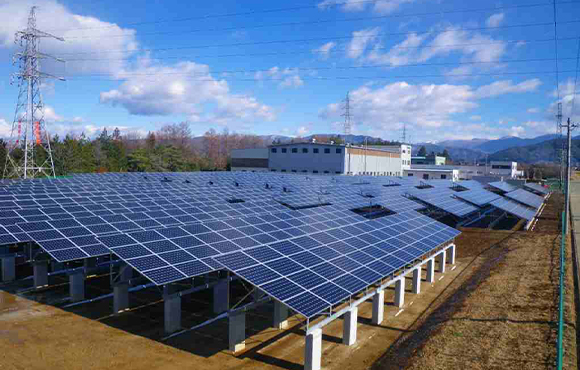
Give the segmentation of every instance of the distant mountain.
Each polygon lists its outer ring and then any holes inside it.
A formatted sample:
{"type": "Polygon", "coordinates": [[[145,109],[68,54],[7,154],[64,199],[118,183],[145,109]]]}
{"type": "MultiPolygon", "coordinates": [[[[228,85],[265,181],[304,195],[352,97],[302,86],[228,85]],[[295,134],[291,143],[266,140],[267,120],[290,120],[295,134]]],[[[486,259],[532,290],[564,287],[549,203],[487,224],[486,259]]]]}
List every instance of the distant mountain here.
{"type": "MultiPolygon", "coordinates": [[[[383,139],[375,137],[363,135],[348,135],[348,142],[351,144],[355,144],[357,145],[365,143],[365,140],[369,142],[369,143],[378,141],[383,139]]],[[[314,134],[312,135],[306,136],[302,138],[308,141],[310,141],[315,137],[323,138],[327,139],[333,137],[337,137],[345,141],[345,135],[339,134],[314,134]]]]}
{"type": "MultiPolygon", "coordinates": [[[[557,158],[558,149],[560,149],[562,144],[560,140],[553,139],[530,145],[509,148],[489,155],[489,160],[506,161],[513,161],[530,164],[537,163],[552,163],[556,162],[557,158]]],[[[572,144],[573,162],[576,163],[580,162],[580,138],[574,138],[572,144]]]]}
{"type": "Polygon", "coordinates": [[[481,145],[486,143],[490,141],[489,139],[485,139],[473,138],[475,139],[467,140],[449,140],[438,142],[436,144],[443,147],[449,147],[447,148],[454,147],[459,148],[474,149],[481,145]]]}
{"type": "Polygon", "coordinates": [[[494,153],[510,148],[527,146],[536,144],[554,139],[558,137],[558,135],[552,134],[548,134],[528,139],[524,139],[516,137],[505,137],[495,140],[491,140],[481,144],[473,148],[488,153],[494,153]]]}
{"type": "Polygon", "coordinates": [[[485,153],[475,150],[464,148],[449,147],[441,146],[436,144],[424,143],[413,145],[412,150],[412,155],[417,155],[417,153],[423,145],[425,147],[428,154],[432,152],[438,153],[442,153],[446,149],[447,149],[453,161],[472,162],[485,158],[485,153]]]}

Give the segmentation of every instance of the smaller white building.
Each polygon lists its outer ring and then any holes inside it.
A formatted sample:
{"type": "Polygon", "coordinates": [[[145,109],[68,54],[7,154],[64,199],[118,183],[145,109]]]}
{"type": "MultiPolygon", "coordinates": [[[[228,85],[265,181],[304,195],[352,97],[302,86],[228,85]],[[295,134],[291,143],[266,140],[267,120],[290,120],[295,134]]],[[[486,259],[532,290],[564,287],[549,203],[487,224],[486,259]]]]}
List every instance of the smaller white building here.
{"type": "Polygon", "coordinates": [[[417,178],[423,180],[439,180],[441,179],[446,180],[459,181],[459,169],[453,166],[431,165],[418,165],[408,169],[404,170],[404,176],[417,178]]]}
{"type": "Polygon", "coordinates": [[[513,178],[517,178],[519,173],[524,171],[518,171],[517,166],[517,162],[505,161],[490,161],[490,175],[501,176],[513,178]]]}

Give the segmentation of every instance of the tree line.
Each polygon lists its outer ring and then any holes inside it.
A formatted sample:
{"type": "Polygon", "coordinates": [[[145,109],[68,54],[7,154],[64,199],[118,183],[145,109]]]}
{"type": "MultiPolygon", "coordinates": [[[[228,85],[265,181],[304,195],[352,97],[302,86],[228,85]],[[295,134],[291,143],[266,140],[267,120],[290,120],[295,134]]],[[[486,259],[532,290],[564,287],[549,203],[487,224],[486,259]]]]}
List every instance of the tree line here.
{"type": "MultiPolygon", "coordinates": [[[[167,124],[156,131],[152,131],[145,135],[134,132],[123,132],[117,128],[110,132],[105,128],[94,138],[90,138],[83,134],[79,135],[68,134],[63,139],[57,135],[51,137],[51,147],[56,175],[61,176],[77,173],[106,172],[170,172],[193,171],[212,171],[229,170],[232,149],[265,147],[272,142],[257,135],[231,133],[226,129],[219,133],[212,129],[208,131],[201,137],[193,137],[190,126],[187,122],[173,124],[167,124]]],[[[0,139],[0,168],[3,175],[8,145],[5,140],[0,139]]]]}

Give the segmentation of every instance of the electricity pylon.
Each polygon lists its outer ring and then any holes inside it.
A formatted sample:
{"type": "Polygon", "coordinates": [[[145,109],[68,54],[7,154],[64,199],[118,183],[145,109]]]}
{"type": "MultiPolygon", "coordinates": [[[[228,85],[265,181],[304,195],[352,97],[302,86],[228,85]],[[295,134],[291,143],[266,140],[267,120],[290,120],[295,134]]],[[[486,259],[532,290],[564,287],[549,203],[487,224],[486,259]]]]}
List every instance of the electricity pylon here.
{"type": "Polygon", "coordinates": [[[13,80],[18,78],[19,88],[18,100],[11,132],[11,136],[7,148],[8,152],[3,177],[8,178],[33,178],[41,176],[54,177],[55,173],[50,143],[50,138],[44,118],[44,107],[41,92],[41,79],[52,78],[65,80],[40,71],[40,60],[49,58],[61,62],[62,60],[40,52],[39,47],[40,38],[53,38],[63,42],[64,39],[36,29],[35,7],[32,7],[28,20],[28,24],[25,30],[16,32],[15,43],[20,45],[24,49],[14,55],[14,64],[19,63],[19,72],[13,75],[13,80]]]}

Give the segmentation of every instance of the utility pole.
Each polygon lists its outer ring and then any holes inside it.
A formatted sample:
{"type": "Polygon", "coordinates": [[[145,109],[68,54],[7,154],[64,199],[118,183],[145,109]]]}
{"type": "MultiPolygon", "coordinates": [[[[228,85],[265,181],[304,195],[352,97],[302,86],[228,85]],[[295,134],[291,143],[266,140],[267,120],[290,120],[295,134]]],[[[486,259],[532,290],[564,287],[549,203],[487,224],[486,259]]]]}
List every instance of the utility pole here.
{"type": "Polygon", "coordinates": [[[347,92],[345,100],[343,100],[344,104],[343,108],[344,112],[341,116],[345,117],[344,127],[343,125],[345,140],[345,144],[348,144],[348,140],[351,134],[351,120],[352,116],[350,110],[350,101],[349,92],[347,92]]]}
{"type": "Polygon", "coordinates": [[[19,80],[19,94],[10,138],[7,149],[6,163],[3,178],[34,178],[38,176],[55,177],[55,172],[50,143],[50,138],[44,118],[44,107],[41,94],[41,83],[43,78],[53,78],[65,80],[40,71],[40,60],[49,58],[60,62],[64,61],[39,51],[39,44],[40,38],[53,38],[63,42],[64,39],[36,29],[36,18],[35,13],[36,7],[32,7],[28,19],[27,29],[16,33],[14,41],[22,47],[23,51],[15,54],[13,60],[19,63],[19,72],[12,76],[19,80]]]}
{"type": "Polygon", "coordinates": [[[567,137],[566,144],[567,142],[566,153],[566,167],[565,190],[565,226],[564,234],[569,230],[569,225],[570,219],[569,215],[570,205],[570,188],[571,166],[571,159],[572,155],[571,138],[572,138],[571,131],[579,126],[578,124],[572,124],[570,118],[568,118],[567,123],[561,127],[567,129],[567,137]]]}

